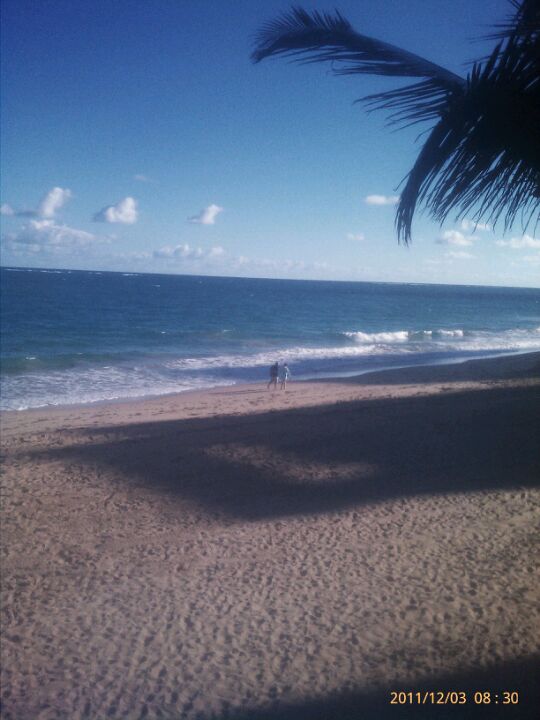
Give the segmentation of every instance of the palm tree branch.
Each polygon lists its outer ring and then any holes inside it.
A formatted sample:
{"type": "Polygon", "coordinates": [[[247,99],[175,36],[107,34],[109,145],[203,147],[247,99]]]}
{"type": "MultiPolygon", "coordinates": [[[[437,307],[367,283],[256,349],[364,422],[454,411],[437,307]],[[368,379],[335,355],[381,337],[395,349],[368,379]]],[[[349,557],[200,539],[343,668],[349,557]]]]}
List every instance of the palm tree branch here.
{"type": "Polygon", "coordinates": [[[314,62],[335,61],[348,63],[347,67],[337,70],[337,74],[370,74],[400,77],[420,77],[429,78],[440,87],[451,90],[464,84],[463,78],[442,67],[419,56],[382,41],[357,33],[350,24],[338,11],[334,14],[315,12],[311,14],[301,8],[297,7],[272,22],[267,23],[258,34],[256,47],[252,54],[252,60],[256,63],[270,56],[285,55],[295,57],[309,55],[303,62],[314,62]]]}
{"type": "Polygon", "coordinates": [[[507,44],[502,52],[498,47],[484,66],[476,65],[469,76],[465,93],[450,95],[445,109],[423,147],[413,168],[407,177],[396,216],[398,237],[406,243],[410,242],[412,217],[418,203],[422,203],[436,220],[443,222],[451,211],[457,211],[459,218],[472,211],[476,220],[485,219],[495,224],[503,213],[506,230],[520,213],[526,228],[540,208],[540,144],[537,131],[540,126],[540,85],[537,60],[540,56],[535,46],[528,49],[532,55],[523,52],[523,44],[514,39],[507,44]]]}
{"type": "Polygon", "coordinates": [[[383,109],[395,111],[388,116],[389,124],[405,123],[408,125],[429,120],[436,120],[442,113],[446,105],[449,93],[431,80],[427,79],[420,82],[393,90],[365,96],[359,100],[366,103],[368,111],[383,109]]]}
{"type": "Polygon", "coordinates": [[[414,84],[364,97],[369,110],[382,109],[390,111],[389,122],[413,124],[427,120],[435,123],[412,169],[406,178],[396,217],[399,240],[410,242],[412,219],[417,205],[421,202],[434,218],[442,222],[455,209],[460,217],[471,211],[477,221],[486,217],[494,223],[505,211],[505,230],[519,213],[526,224],[540,208],[540,143],[537,136],[540,123],[540,15],[538,0],[512,0],[517,11],[513,24],[499,34],[500,43],[482,63],[476,63],[466,79],[420,57],[391,45],[357,33],[340,13],[312,13],[296,8],[262,28],[252,58],[256,63],[269,56],[289,56],[300,62],[338,61],[346,65],[336,70],[337,74],[366,74],[419,78],[414,84]]]}
{"type": "Polygon", "coordinates": [[[509,16],[508,20],[495,24],[496,32],[486,36],[486,39],[501,39],[537,35],[540,31],[540,3],[536,0],[509,0],[515,11],[514,15],[509,16]]]}

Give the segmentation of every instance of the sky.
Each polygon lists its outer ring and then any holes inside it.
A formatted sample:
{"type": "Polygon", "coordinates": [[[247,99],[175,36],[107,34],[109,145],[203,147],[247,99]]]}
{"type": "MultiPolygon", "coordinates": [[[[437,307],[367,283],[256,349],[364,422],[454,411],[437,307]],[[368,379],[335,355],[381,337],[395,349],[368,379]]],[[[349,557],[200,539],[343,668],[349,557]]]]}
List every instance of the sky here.
{"type": "MultiPolygon", "coordinates": [[[[399,84],[395,80],[369,77],[336,77],[327,64],[300,65],[272,58],[254,66],[249,56],[260,25],[290,9],[292,3],[276,0],[2,0],[1,263],[7,266],[284,278],[522,286],[540,287],[540,239],[517,224],[506,232],[451,218],[441,227],[426,216],[416,215],[411,246],[398,245],[394,222],[399,187],[422,145],[418,127],[398,131],[388,127],[383,112],[367,114],[358,97],[399,84]]],[[[471,62],[489,52],[493,41],[479,39],[510,12],[508,0],[305,0],[303,8],[332,11],[336,6],[356,29],[426,57],[463,75],[471,62]]]]}

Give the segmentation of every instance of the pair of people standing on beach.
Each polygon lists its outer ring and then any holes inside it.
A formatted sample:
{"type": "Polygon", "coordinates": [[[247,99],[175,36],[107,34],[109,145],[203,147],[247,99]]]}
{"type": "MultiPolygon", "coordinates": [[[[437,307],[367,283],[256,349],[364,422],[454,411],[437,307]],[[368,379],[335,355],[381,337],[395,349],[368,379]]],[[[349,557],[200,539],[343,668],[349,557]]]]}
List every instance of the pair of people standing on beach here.
{"type": "Polygon", "coordinates": [[[268,390],[272,385],[275,390],[277,387],[278,381],[279,379],[281,389],[286,389],[287,382],[290,378],[290,371],[288,367],[287,363],[284,363],[281,370],[277,361],[270,368],[270,379],[267,386],[268,390]]]}

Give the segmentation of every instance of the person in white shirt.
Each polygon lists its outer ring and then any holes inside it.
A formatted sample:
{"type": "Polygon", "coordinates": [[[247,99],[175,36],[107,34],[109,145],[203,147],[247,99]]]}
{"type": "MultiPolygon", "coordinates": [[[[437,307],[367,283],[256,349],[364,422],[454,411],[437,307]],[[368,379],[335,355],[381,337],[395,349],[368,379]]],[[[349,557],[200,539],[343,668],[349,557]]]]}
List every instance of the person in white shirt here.
{"type": "Polygon", "coordinates": [[[280,386],[282,390],[287,388],[286,387],[287,383],[290,378],[290,370],[286,362],[284,364],[281,370],[280,379],[280,386]]]}

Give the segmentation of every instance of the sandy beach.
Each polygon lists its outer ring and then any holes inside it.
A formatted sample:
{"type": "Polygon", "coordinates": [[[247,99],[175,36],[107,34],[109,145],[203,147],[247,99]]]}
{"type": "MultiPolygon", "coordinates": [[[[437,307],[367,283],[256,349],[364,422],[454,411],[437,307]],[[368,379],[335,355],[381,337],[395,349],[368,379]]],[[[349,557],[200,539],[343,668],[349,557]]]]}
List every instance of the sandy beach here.
{"type": "Polygon", "coordinates": [[[533,718],[538,708],[536,676],[540,655],[539,507],[540,503],[540,353],[450,365],[390,371],[346,379],[291,383],[286,392],[252,384],[139,401],[5,413],[2,417],[2,717],[6,720],[100,719],[345,718],[533,718]],[[392,692],[413,693],[404,705],[391,704],[392,692]],[[476,705],[473,694],[490,691],[490,704],[476,705]],[[465,704],[452,705],[449,691],[465,693],[465,704]],[[507,703],[504,692],[520,694],[507,703]]]}

